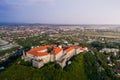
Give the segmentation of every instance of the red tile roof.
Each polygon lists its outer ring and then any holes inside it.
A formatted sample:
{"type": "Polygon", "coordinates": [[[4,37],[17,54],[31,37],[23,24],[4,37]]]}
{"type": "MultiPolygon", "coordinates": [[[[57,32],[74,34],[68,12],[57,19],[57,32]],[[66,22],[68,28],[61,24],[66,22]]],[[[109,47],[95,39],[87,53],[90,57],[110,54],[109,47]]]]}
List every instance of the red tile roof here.
{"type": "Polygon", "coordinates": [[[80,50],[84,50],[84,48],[80,47],[80,50]]]}
{"type": "Polygon", "coordinates": [[[35,56],[44,56],[49,54],[50,53],[44,52],[37,52],[43,50],[50,48],[49,47],[51,46],[39,46],[41,47],[34,48],[28,51],[27,53],[35,56]]]}
{"type": "Polygon", "coordinates": [[[47,49],[51,46],[39,46],[41,47],[34,48],[29,51],[33,51],[32,50],[34,51],[38,51],[47,49]]]}
{"type": "Polygon", "coordinates": [[[50,54],[46,52],[36,52],[30,53],[31,52],[27,53],[38,57],[39,56],[44,56],[50,54]]]}
{"type": "Polygon", "coordinates": [[[69,48],[65,50],[66,52],[67,53],[76,48],[74,47],[69,47],[69,48]]]}
{"type": "Polygon", "coordinates": [[[61,49],[63,48],[58,47],[56,48],[51,52],[56,55],[57,54],[64,49],[61,49]]]}

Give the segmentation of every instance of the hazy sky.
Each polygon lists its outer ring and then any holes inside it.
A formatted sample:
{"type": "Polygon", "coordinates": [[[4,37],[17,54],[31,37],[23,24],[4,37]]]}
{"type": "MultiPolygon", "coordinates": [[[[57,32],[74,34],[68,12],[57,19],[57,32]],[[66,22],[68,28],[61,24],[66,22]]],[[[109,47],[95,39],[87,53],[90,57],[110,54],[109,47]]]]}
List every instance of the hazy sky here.
{"type": "Polygon", "coordinates": [[[62,24],[60,23],[67,24],[103,24],[120,24],[120,0],[0,0],[0,22],[15,22],[22,23],[20,22],[31,23],[57,23],[62,24]]]}

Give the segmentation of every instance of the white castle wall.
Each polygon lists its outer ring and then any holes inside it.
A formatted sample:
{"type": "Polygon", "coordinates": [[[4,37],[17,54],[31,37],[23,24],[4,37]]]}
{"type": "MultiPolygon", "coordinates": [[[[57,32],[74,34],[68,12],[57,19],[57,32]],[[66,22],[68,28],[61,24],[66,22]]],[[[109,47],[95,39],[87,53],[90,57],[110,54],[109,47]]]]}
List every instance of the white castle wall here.
{"type": "Polygon", "coordinates": [[[75,49],[72,50],[67,53],[66,52],[66,57],[68,61],[72,56],[76,55],[75,54],[75,49]]]}
{"type": "Polygon", "coordinates": [[[43,56],[39,56],[35,58],[38,60],[43,60],[44,63],[50,62],[50,54],[43,56]]]}
{"type": "Polygon", "coordinates": [[[61,57],[63,54],[63,50],[62,50],[57,54],[55,56],[55,60],[58,61],[61,57]]]}
{"type": "Polygon", "coordinates": [[[42,61],[32,60],[32,66],[38,68],[42,68],[40,67],[44,66],[44,62],[42,61]]]}

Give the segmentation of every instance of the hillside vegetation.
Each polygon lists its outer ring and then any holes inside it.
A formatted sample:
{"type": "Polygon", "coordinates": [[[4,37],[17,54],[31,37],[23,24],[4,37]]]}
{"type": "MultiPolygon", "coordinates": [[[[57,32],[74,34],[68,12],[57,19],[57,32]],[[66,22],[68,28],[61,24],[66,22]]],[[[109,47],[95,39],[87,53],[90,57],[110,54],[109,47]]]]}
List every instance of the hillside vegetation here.
{"type": "MultiPolygon", "coordinates": [[[[43,67],[39,69],[33,67],[27,62],[24,63],[21,59],[19,59],[12,64],[8,68],[7,67],[5,71],[0,72],[0,79],[3,80],[94,80],[99,78],[93,78],[92,78],[95,73],[96,75],[96,77],[98,77],[96,73],[96,71],[92,72],[95,66],[94,66],[89,67],[91,63],[90,61],[91,58],[88,58],[89,56],[92,57],[92,56],[89,55],[91,54],[85,53],[79,55],[75,57],[71,58],[72,64],[68,66],[63,69],[61,69],[61,67],[57,64],[53,63],[49,63],[47,64],[43,67]],[[89,71],[91,72],[86,74],[86,71],[89,72],[89,71]],[[86,64],[90,63],[89,64],[89,65],[86,64]],[[91,75],[92,77],[89,76],[91,75]],[[94,67],[92,68],[90,67],[94,67]],[[86,56],[88,57],[85,57],[86,56]]],[[[94,60],[92,63],[93,64],[94,64],[94,60]]],[[[92,60],[93,59],[95,58],[92,58],[92,60]]]]}

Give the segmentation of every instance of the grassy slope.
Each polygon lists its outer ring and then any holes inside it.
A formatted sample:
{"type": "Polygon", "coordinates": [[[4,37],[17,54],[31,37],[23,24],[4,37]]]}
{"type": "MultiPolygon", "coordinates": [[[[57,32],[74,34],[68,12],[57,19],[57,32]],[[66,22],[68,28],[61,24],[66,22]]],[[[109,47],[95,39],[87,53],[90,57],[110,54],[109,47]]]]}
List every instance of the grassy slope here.
{"type": "Polygon", "coordinates": [[[57,67],[54,63],[50,63],[48,64],[44,67],[40,69],[33,68],[32,66],[26,66],[18,64],[17,64],[19,60],[18,60],[14,63],[8,68],[5,71],[1,72],[0,73],[0,79],[3,80],[87,80],[87,78],[84,71],[83,58],[83,54],[80,55],[74,58],[71,65],[65,68],[67,69],[63,70],[57,65],[57,67]]]}

